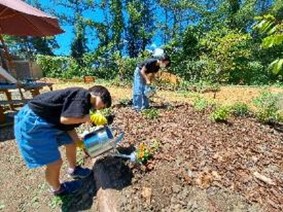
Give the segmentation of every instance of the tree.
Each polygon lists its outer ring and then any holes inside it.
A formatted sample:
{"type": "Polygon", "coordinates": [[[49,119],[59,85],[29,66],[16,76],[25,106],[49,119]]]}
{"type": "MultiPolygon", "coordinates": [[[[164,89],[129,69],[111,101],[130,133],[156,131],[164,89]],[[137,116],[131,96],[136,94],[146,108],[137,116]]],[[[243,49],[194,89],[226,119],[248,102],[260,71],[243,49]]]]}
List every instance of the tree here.
{"type": "Polygon", "coordinates": [[[123,5],[121,0],[111,0],[110,3],[110,7],[111,11],[110,11],[112,18],[111,29],[112,27],[112,39],[111,39],[116,51],[118,51],[116,50],[122,51],[123,47],[122,36],[122,34],[124,30],[123,10],[123,5]]]}
{"type": "Polygon", "coordinates": [[[61,12],[56,14],[64,24],[68,25],[75,26],[73,30],[74,32],[74,38],[71,45],[71,54],[80,65],[83,65],[82,60],[83,54],[87,51],[88,47],[87,46],[86,29],[88,26],[88,20],[84,17],[84,13],[91,10],[94,6],[94,2],[91,0],[53,0],[55,4],[64,8],[64,12],[60,11],[61,12]]]}
{"type": "Polygon", "coordinates": [[[154,18],[154,2],[151,0],[128,0],[126,8],[128,15],[128,23],[126,28],[126,32],[127,50],[130,57],[137,57],[140,52],[144,50],[147,45],[150,44],[152,38],[155,32],[154,18]]]}
{"type": "Polygon", "coordinates": [[[157,24],[161,30],[161,35],[163,38],[163,43],[167,43],[174,38],[184,32],[189,25],[194,24],[198,22],[202,14],[204,14],[204,3],[206,2],[191,0],[187,1],[179,0],[158,0],[158,4],[161,10],[161,14],[159,16],[162,18],[157,19],[157,24]]]}
{"type": "MultiPolygon", "coordinates": [[[[269,14],[270,15],[266,15],[259,17],[257,17],[257,23],[254,28],[254,29],[259,30],[259,32],[265,36],[263,40],[262,41],[262,47],[266,49],[267,48],[273,48],[277,46],[282,46],[283,44],[283,24],[282,20],[276,20],[275,17],[269,14]]],[[[269,65],[269,67],[273,72],[275,74],[281,73],[282,75],[283,62],[283,58],[282,51],[280,51],[280,53],[276,59],[269,65]]]]}
{"type": "Polygon", "coordinates": [[[86,43],[87,41],[85,34],[85,26],[84,26],[82,17],[78,17],[78,21],[77,21],[75,29],[76,32],[76,36],[74,40],[71,45],[71,56],[76,59],[76,60],[80,66],[84,66],[83,59],[83,55],[86,53],[87,49],[86,43]]]}

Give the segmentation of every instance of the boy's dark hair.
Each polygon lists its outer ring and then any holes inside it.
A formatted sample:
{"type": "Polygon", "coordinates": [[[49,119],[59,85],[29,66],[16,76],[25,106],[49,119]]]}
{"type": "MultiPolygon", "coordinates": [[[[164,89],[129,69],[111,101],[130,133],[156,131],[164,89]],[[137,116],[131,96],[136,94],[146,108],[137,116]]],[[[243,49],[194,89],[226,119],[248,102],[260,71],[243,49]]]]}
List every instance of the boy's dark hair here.
{"type": "Polygon", "coordinates": [[[96,96],[100,96],[103,102],[106,106],[107,108],[111,106],[112,103],[112,99],[110,93],[107,88],[103,87],[105,86],[96,85],[94,86],[90,88],[89,87],[89,91],[92,95],[96,96]]]}
{"type": "Polygon", "coordinates": [[[161,59],[163,61],[168,61],[169,62],[166,67],[169,67],[171,65],[171,61],[169,56],[166,54],[164,54],[161,59]]]}

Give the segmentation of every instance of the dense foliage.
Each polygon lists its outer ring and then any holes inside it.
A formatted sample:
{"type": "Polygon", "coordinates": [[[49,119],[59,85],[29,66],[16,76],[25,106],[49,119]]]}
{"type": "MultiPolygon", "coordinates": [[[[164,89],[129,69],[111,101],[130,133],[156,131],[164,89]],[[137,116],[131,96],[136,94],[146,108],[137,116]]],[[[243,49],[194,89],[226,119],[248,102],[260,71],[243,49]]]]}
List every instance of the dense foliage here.
{"type": "Polygon", "coordinates": [[[162,43],[161,47],[172,57],[172,65],[169,71],[181,77],[186,81],[195,82],[204,81],[214,83],[245,84],[267,84],[282,81],[282,63],[283,37],[282,32],[283,4],[282,0],[237,0],[233,1],[223,0],[204,1],[188,0],[161,0],[157,1],[147,0],[104,0],[100,1],[88,0],[49,0],[63,9],[55,11],[42,5],[40,0],[30,0],[29,2],[59,17],[62,26],[72,26],[74,38],[70,44],[70,55],[49,57],[44,55],[52,55],[57,44],[51,38],[45,39],[22,38],[21,42],[11,37],[5,37],[10,47],[16,52],[20,52],[22,57],[33,57],[39,54],[38,60],[46,76],[55,77],[71,78],[75,76],[92,75],[100,78],[111,79],[118,77],[120,79],[131,79],[136,65],[140,61],[150,56],[153,43],[162,43]],[[90,13],[95,15],[89,16],[90,13]]]}

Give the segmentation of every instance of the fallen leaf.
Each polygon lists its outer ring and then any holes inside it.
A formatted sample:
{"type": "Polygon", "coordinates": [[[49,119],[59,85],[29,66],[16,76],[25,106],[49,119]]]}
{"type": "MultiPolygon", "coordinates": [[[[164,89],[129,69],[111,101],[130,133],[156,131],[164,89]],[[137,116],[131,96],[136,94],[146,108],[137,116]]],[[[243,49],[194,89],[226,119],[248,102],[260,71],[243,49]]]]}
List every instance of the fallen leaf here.
{"type": "Polygon", "coordinates": [[[145,200],[147,204],[150,204],[152,195],[152,189],[148,187],[143,187],[142,190],[141,194],[142,196],[145,200]]]}
{"type": "Polygon", "coordinates": [[[209,187],[213,180],[213,178],[211,174],[207,173],[203,173],[205,172],[201,173],[197,179],[196,178],[196,183],[200,188],[204,188],[204,189],[209,187]]]}
{"type": "Polygon", "coordinates": [[[254,172],[253,175],[258,179],[270,185],[274,185],[276,184],[272,181],[273,180],[257,172],[254,172]]]}

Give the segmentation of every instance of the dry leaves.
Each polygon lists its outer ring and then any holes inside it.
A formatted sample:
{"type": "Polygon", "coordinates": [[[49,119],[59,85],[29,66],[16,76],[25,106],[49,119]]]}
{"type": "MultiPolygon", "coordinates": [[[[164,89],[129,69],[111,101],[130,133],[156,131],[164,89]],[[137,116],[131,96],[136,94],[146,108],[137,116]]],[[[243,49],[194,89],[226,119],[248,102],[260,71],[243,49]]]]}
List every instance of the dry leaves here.
{"type": "MultiPolygon", "coordinates": [[[[137,145],[142,142],[146,142],[155,139],[159,140],[161,144],[158,152],[151,163],[155,166],[144,168],[146,170],[154,168],[152,172],[147,172],[150,178],[164,177],[154,175],[156,169],[161,168],[167,170],[164,172],[174,173],[176,177],[176,183],[181,182],[187,185],[196,185],[204,190],[214,186],[226,188],[239,194],[246,198],[250,202],[257,202],[271,209],[278,208],[283,210],[283,204],[282,200],[283,194],[282,151],[283,153],[282,140],[282,134],[266,125],[262,125],[252,118],[239,118],[231,119],[231,123],[226,124],[222,123],[220,124],[214,123],[209,120],[209,111],[198,113],[189,105],[184,105],[170,110],[160,109],[161,116],[157,119],[153,120],[148,120],[133,111],[129,108],[121,108],[116,111],[117,116],[120,126],[124,126],[120,123],[127,123],[124,129],[126,134],[124,141],[125,144],[130,144],[137,145]]],[[[142,181],[145,172],[136,172],[135,177],[142,181]]],[[[150,191],[145,189],[142,196],[151,196],[145,194],[150,191]]]]}

